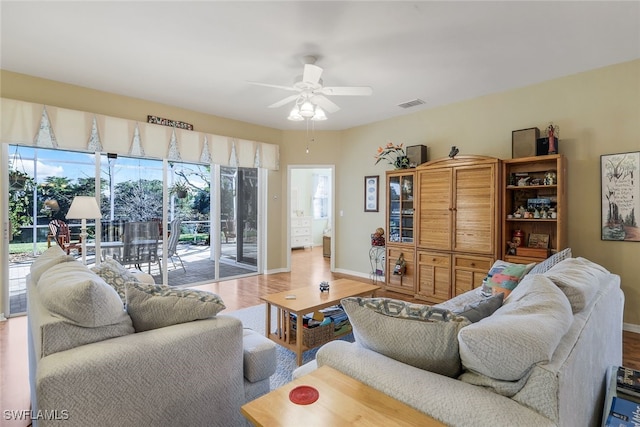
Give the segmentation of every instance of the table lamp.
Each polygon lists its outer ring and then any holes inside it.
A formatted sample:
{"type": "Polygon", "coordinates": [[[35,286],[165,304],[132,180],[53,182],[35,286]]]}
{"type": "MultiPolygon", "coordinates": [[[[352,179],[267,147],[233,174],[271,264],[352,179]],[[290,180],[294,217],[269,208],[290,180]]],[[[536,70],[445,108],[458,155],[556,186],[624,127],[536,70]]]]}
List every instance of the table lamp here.
{"type": "Polygon", "coordinates": [[[95,197],[91,196],[76,196],[73,200],[71,205],[66,215],[66,219],[81,219],[81,233],[80,233],[82,249],[82,261],[86,266],[86,242],[87,234],[86,219],[100,219],[102,216],[95,197]]]}

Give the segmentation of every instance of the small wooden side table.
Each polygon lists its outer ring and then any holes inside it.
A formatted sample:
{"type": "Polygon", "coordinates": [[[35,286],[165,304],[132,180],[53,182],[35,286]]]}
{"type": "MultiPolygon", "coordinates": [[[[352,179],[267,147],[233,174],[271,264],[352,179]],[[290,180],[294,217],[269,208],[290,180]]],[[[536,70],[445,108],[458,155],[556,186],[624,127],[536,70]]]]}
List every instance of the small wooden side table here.
{"type": "Polygon", "coordinates": [[[282,427],[317,426],[325,426],[337,427],[359,425],[363,426],[442,427],[446,425],[415,409],[328,366],[324,366],[240,407],[243,415],[256,426],[282,427]],[[307,405],[299,405],[290,401],[289,394],[292,389],[301,385],[313,386],[319,393],[319,400],[307,405]]]}

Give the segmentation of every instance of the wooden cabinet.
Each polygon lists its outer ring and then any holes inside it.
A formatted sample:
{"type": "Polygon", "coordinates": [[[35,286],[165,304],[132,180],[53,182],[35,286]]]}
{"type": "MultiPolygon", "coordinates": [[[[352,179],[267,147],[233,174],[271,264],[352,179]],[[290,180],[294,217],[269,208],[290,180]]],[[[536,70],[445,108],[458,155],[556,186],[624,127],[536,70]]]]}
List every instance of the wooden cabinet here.
{"type": "Polygon", "coordinates": [[[452,160],[432,165],[425,169],[418,168],[417,176],[419,192],[418,240],[417,247],[449,251],[477,253],[492,255],[496,253],[499,236],[499,195],[497,184],[499,175],[498,158],[478,164],[452,160]]]}
{"type": "Polygon", "coordinates": [[[493,263],[500,255],[500,194],[499,180],[501,173],[499,159],[485,156],[462,156],[452,159],[444,159],[423,164],[416,169],[416,177],[418,208],[416,214],[416,239],[418,276],[416,297],[434,303],[442,302],[456,295],[479,286],[493,263]]]}
{"type": "Polygon", "coordinates": [[[481,286],[483,281],[494,262],[494,257],[478,256],[471,255],[453,254],[453,266],[452,289],[453,293],[452,297],[463,293],[481,286]]]}
{"type": "Polygon", "coordinates": [[[387,243],[403,243],[414,244],[414,175],[413,170],[388,171],[387,174],[387,238],[387,243]]]}
{"type": "Polygon", "coordinates": [[[386,245],[386,279],[385,290],[407,294],[411,295],[415,295],[415,249],[411,246],[386,245]],[[395,264],[401,255],[405,261],[405,267],[404,272],[400,275],[394,273],[395,264]]]}
{"type": "Polygon", "coordinates": [[[502,230],[501,249],[504,261],[520,263],[539,262],[550,255],[567,247],[567,208],[566,193],[567,161],[563,155],[548,155],[503,160],[503,191],[502,230]],[[522,246],[514,248],[516,253],[510,253],[510,242],[514,242],[514,234],[516,230],[522,246]],[[532,236],[537,243],[538,248],[528,248],[533,245],[532,236]]]}
{"type": "Polygon", "coordinates": [[[418,240],[417,246],[439,250],[451,251],[452,241],[452,228],[453,184],[451,167],[442,169],[429,169],[418,172],[419,201],[418,240]]]}
{"type": "Polygon", "coordinates": [[[386,221],[387,231],[385,263],[385,289],[411,295],[415,294],[415,231],[414,224],[415,212],[414,205],[416,201],[414,195],[414,184],[415,176],[414,169],[404,169],[402,170],[388,171],[386,177],[386,198],[387,202],[386,213],[386,221]],[[394,274],[395,265],[401,254],[405,261],[405,272],[401,275],[394,274]]]}
{"type": "Polygon", "coordinates": [[[451,255],[447,253],[418,250],[417,255],[417,286],[416,297],[420,298],[432,303],[438,303],[450,299],[451,295],[451,255]]]}
{"type": "Polygon", "coordinates": [[[291,220],[291,248],[304,247],[313,245],[312,237],[312,224],[313,222],[312,217],[293,217],[291,220]]]}

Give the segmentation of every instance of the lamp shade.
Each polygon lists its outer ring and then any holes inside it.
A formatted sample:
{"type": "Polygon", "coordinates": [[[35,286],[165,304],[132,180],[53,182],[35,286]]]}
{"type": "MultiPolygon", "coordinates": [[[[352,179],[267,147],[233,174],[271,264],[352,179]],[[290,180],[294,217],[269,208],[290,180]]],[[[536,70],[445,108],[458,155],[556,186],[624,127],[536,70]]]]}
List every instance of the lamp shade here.
{"type": "Polygon", "coordinates": [[[71,205],[66,215],[66,219],[100,219],[102,216],[95,197],[89,196],[76,196],[73,200],[71,205]]]}
{"type": "Polygon", "coordinates": [[[315,113],[311,120],[316,121],[322,121],[327,120],[327,117],[324,111],[318,106],[317,106],[315,110],[315,113]]]}
{"type": "Polygon", "coordinates": [[[306,101],[301,105],[300,110],[300,115],[305,118],[309,118],[313,117],[314,113],[314,106],[310,101],[306,101]]]}
{"type": "Polygon", "coordinates": [[[301,121],[305,119],[300,115],[300,114],[299,110],[297,106],[295,106],[291,111],[288,117],[287,116],[288,120],[295,121],[301,121]]]}

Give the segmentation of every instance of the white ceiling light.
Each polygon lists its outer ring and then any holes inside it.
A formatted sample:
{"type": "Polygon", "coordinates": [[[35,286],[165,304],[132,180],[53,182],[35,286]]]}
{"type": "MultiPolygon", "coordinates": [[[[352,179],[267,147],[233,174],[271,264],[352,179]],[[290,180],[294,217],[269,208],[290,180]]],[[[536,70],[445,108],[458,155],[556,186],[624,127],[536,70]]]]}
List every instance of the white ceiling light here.
{"type": "Polygon", "coordinates": [[[300,113],[298,106],[294,106],[289,115],[287,118],[288,120],[295,121],[303,121],[304,119],[300,113]]]}
{"type": "Polygon", "coordinates": [[[324,111],[318,106],[316,106],[314,115],[311,119],[311,120],[316,121],[322,121],[327,120],[327,117],[324,111]]]}
{"type": "Polygon", "coordinates": [[[326,96],[368,96],[372,94],[372,87],[364,86],[347,86],[325,87],[321,76],[324,70],[315,64],[317,58],[313,56],[307,56],[303,57],[304,67],[302,78],[296,80],[293,86],[285,86],[267,83],[253,82],[247,82],[256,85],[287,90],[288,91],[298,92],[268,106],[270,108],[277,108],[295,101],[295,106],[287,118],[293,121],[309,120],[316,121],[322,121],[327,120],[326,112],[331,113],[338,111],[341,108],[326,96]]]}
{"type": "Polygon", "coordinates": [[[313,117],[315,113],[315,108],[313,104],[309,101],[307,100],[301,105],[300,110],[300,115],[303,117],[308,119],[313,117]]]}

